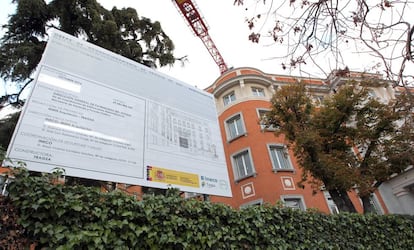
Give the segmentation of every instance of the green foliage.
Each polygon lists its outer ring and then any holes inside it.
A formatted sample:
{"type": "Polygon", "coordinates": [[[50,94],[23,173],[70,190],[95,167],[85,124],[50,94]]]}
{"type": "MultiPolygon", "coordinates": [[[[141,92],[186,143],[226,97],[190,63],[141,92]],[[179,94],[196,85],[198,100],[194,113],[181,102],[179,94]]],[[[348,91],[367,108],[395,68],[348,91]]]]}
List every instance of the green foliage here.
{"type": "Polygon", "coordinates": [[[0,195],[0,249],[22,249],[30,243],[24,236],[24,230],[22,226],[17,223],[18,218],[17,209],[13,206],[8,198],[4,196],[0,195]]]}
{"type": "Polygon", "coordinates": [[[8,146],[14,131],[16,125],[20,115],[20,112],[16,112],[7,116],[2,119],[0,119],[0,145],[3,149],[7,149],[8,146]]]}
{"type": "Polygon", "coordinates": [[[235,210],[225,205],[180,198],[176,190],[170,190],[166,196],[158,195],[146,195],[140,202],[133,197],[117,191],[104,193],[95,188],[81,186],[53,185],[48,175],[32,176],[22,168],[15,174],[16,178],[9,190],[12,203],[18,209],[19,223],[24,229],[25,237],[37,243],[39,248],[52,249],[132,249],[377,249],[409,249],[414,243],[414,218],[391,215],[384,216],[349,214],[345,213],[331,216],[315,212],[305,212],[269,205],[249,207],[241,210],[235,210]]]}
{"type": "Polygon", "coordinates": [[[24,81],[30,77],[40,60],[47,41],[47,28],[54,27],[72,35],[80,37],[92,43],[143,64],[152,67],[171,65],[176,61],[173,55],[174,46],[172,41],[164,32],[159,22],[152,22],[149,18],[139,17],[137,11],[132,8],[106,10],[95,0],[55,0],[51,1],[37,0],[19,0],[12,2],[17,4],[16,13],[10,16],[8,24],[2,26],[7,30],[2,38],[0,48],[0,76],[4,79],[19,82],[24,81]]]}
{"type": "Polygon", "coordinates": [[[316,188],[319,188],[322,182],[330,193],[337,204],[336,196],[331,194],[336,190],[344,194],[357,185],[361,198],[368,198],[380,184],[389,179],[392,174],[402,172],[409,166],[414,164],[413,152],[414,122],[412,106],[408,96],[402,95],[395,101],[384,103],[374,98],[369,98],[368,92],[370,87],[375,86],[375,82],[350,82],[339,88],[337,92],[326,98],[322,106],[318,108],[314,107],[308,92],[304,84],[298,83],[283,87],[276,93],[272,100],[272,109],[266,124],[279,127],[278,133],[284,134],[293,147],[296,156],[301,166],[304,170],[303,181],[312,176],[316,188]]]}
{"type": "Polygon", "coordinates": [[[302,136],[297,132],[303,131],[309,122],[310,116],[313,110],[311,100],[306,93],[306,86],[303,84],[294,84],[287,86],[280,89],[271,100],[272,105],[272,109],[269,116],[265,122],[270,125],[272,125],[277,128],[282,128],[279,132],[284,134],[288,140],[293,141],[302,136]]]}

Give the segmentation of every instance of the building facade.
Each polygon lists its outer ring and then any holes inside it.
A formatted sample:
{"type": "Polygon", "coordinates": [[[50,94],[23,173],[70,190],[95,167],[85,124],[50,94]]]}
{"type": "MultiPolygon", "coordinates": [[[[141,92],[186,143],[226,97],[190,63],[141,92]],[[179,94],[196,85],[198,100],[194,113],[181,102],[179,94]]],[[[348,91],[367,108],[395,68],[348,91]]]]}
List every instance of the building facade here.
{"type": "Polygon", "coordinates": [[[395,214],[407,214],[414,215],[414,168],[410,168],[405,172],[401,174],[393,176],[390,180],[382,184],[379,188],[379,192],[385,203],[389,212],[395,214]]]}
{"type": "MultiPolygon", "coordinates": [[[[374,78],[381,81],[381,75],[373,74],[363,74],[356,72],[333,72],[327,79],[308,78],[269,74],[254,68],[245,67],[230,70],[221,75],[214,83],[204,90],[213,94],[215,98],[220,129],[231,185],[233,197],[210,196],[209,199],[213,202],[225,203],[235,208],[239,208],[267,203],[272,204],[280,203],[286,206],[303,210],[310,209],[316,209],[325,213],[337,213],[338,209],[327,191],[320,187],[312,187],[306,183],[302,186],[298,186],[302,178],[302,171],[291,149],[287,147],[287,142],[283,135],[275,136],[275,128],[267,127],[261,123],[261,119],[271,108],[271,98],[281,86],[300,81],[305,83],[316,106],[322,104],[323,99],[330,95],[342,84],[352,79],[357,81],[367,77],[374,78]]],[[[405,173],[393,176],[388,182],[382,184],[376,193],[372,195],[371,201],[378,214],[393,213],[414,214],[414,168],[410,167],[405,173]]],[[[398,90],[389,85],[385,87],[372,87],[369,95],[387,101],[397,97],[398,90]]],[[[148,188],[119,184],[116,187],[140,198],[148,188]]],[[[357,194],[357,189],[348,193],[357,211],[362,212],[362,204],[357,194]]],[[[2,174],[6,169],[0,168],[0,187],[2,191],[6,180],[2,174]]],[[[195,194],[184,194],[189,197],[195,194]]]]}
{"type": "MultiPolygon", "coordinates": [[[[395,214],[407,214],[414,215],[414,166],[410,166],[412,167],[407,168],[405,172],[399,174],[395,174],[386,182],[382,184],[379,188],[379,192],[385,203],[389,212],[395,214]]],[[[403,91],[407,91],[406,89],[396,88],[395,98],[398,98],[398,94],[403,91]]],[[[414,87],[408,90],[414,94],[414,87]]]]}
{"type": "MultiPolygon", "coordinates": [[[[301,179],[302,171],[295,158],[292,150],[287,147],[287,142],[283,135],[275,136],[273,128],[264,126],[260,121],[263,115],[271,109],[271,99],[273,95],[281,86],[300,81],[305,83],[313,100],[316,105],[320,105],[325,97],[332,94],[337,87],[351,79],[357,80],[368,77],[380,80],[382,76],[375,74],[364,74],[353,72],[334,72],[326,79],[319,79],[267,74],[257,69],[248,67],[229,70],[222,75],[210,86],[206,90],[214,95],[216,104],[224,148],[233,194],[232,198],[211,196],[211,201],[226,203],[236,208],[265,203],[274,204],[281,203],[287,206],[305,210],[311,208],[327,213],[337,213],[338,209],[327,192],[321,187],[312,187],[308,184],[297,186],[301,179]]],[[[369,93],[387,101],[395,97],[392,86],[377,88],[373,88],[369,93]]],[[[371,196],[371,201],[378,213],[389,213],[388,209],[380,193],[377,192],[371,196]]],[[[362,205],[356,190],[348,193],[357,211],[362,212],[362,205]]]]}

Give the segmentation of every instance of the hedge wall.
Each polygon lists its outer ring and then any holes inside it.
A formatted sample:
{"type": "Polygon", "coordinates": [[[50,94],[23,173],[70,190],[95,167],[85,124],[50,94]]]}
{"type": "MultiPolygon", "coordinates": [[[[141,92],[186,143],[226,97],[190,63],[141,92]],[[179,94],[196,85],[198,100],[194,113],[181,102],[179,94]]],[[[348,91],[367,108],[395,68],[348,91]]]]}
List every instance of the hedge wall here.
{"type": "Polygon", "coordinates": [[[412,249],[414,245],[414,217],[390,215],[383,216],[351,214],[327,215],[316,212],[303,212],[271,205],[255,206],[240,210],[233,209],[225,205],[180,198],[175,190],[171,190],[166,196],[146,196],[140,201],[121,192],[102,193],[98,189],[81,186],[68,186],[50,184],[50,176],[29,176],[28,171],[21,171],[14,182],[9,188],[10,193],[8,198],[19,216],[18,223],[24,229],[23,237],[37,243],[37,248],[48,249],[225,249],[412,249]]]}

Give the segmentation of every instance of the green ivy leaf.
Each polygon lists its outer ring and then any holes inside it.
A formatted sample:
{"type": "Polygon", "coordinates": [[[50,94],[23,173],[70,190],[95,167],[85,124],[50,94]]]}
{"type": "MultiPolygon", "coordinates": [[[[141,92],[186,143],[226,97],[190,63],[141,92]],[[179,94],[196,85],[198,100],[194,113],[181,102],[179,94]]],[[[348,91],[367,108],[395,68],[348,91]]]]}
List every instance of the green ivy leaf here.
{"type": "Polygon", "coordinates": [[[81,205],[77,204],[76,204],[71,207],[71,208],[76,211],[78,211],[78,212],[82,210],[83,208],[81,205]]]}

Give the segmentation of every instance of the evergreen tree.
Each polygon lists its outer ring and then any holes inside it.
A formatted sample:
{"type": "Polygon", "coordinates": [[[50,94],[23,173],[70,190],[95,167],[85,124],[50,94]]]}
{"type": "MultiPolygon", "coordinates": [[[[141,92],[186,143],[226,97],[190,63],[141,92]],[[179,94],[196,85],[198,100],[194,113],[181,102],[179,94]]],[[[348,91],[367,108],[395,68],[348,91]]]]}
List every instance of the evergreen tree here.
{"type": "Polygon", "coordinates": [[[7,116],[2,119],[0,119],[0,149],[6,150],[10,142],[14,130],[20,115],[20,112],[16,112],[7,116]]]}
{"type": "Polygon", "coordinates": [[[135,9],[129,8],[106,10],[95,0],[54,0],[47,2],[43,0],[11,0],[16,6],[16,13],[10,16],[8,24],[4,25],[6,32],[1,39],[0,50],[0,76],[5,80],[12,81],[19,85],[20,89],[24,89],[30,81],[31,76],[39,62],[47,42],[48,28],[54,27],[72,35],[82,38],[92,43],[150,67],[159,67],[173,64],[177,59],[173,56],[174,44],[162,29],[158,21],[153,22],[148,18],[140,17],[135,9]]]}

